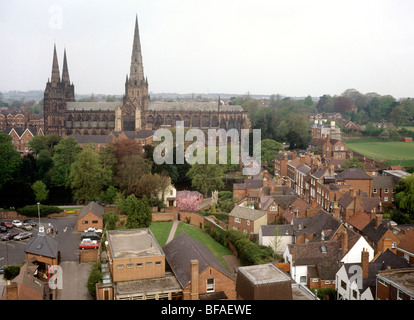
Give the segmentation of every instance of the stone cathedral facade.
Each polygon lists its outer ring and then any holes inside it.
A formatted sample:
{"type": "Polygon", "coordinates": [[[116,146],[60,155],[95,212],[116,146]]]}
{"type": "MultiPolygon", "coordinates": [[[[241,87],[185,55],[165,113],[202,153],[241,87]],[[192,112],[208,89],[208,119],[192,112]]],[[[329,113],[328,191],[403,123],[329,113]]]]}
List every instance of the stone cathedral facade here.
{"type": "Polygon", "coordinates": [[[150,101],[148,89],[148,80],[144,76],[143,63],[138,25],[138,20],[136,18],[129,76],[126,76],[125,91],[122,102],[75,102],[74,84],[70,82],[66,51],[64,53],[62,75],[60,73],[55,45],[54,49],[51,79],[48,80],[44,94],[44,118],[45,134],[57,134],[64,137],[71,135],[105,135],[111,132],[128,131],[155,130],[161,128],[174,128],[177,121],[183,121],[185,128],[216,129],[222,128],[226,130],[234,129],[251,129],[250,121],[247,113],[239,105],[227,105],[220,102],[199,102],[195,101],[173,102],[150,101]]]}

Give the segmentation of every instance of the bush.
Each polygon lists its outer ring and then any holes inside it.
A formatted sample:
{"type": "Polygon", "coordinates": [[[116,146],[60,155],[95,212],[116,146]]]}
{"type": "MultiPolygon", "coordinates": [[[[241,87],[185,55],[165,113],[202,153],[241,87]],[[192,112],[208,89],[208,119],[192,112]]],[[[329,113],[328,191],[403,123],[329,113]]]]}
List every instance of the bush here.
{"type": "Polygon", "coordinates": [[[230,191],[221,191],[218,193],[218,197],[220,201],[223,201],[228,199],[232,199],[233,197],[233,193],[230,191]]]}
{"type": "Polygon", "coordinates": [[[238,252],[239,258],[242,265],[255,265],[273,261],[273,250],[268,247],[256,244],[248,239],[247,235],[239,231],[233,230],[227,230],[226,235],[229,241],[234,244],[238,252]]]}
{"type": "Polygon", "coordinates": [[[114,230],[116,226],[116,224],[119,220],[119,216],[117,213],[113,212],[105,212],[103,216],[104,228],[107,230],[114,230]]]}
{"type": "Polygon", "coordinates": [[[38,209],[38,205],[29,205],[24,207],[23,207],[16,210],[19,214],[29,217],[38,217],[38,211],[40,208],[40,216],[43,217],[53,213],[59,213],[63,211],[61,208],[54,206],[40,205],[38,209]]]}
{"type": "Polygon", "coordinates": [[[8,266],[4,266],[4,272],[3,276],[5,280],[11,280],[15,278],[15,277],[19,275],[21,267],[21,265],[10,265],[8,266]]]}
{"type": "Polygon", "coordinates": [[[92,266],[92,268],[90,272],[87,284],[87,287],[89,292],[92,297],[96,298],[96,284],[100,282],[101,281],[103,277],[103,273],[101,271],[101,265],[99,262],[95,262],[92,266]]]}

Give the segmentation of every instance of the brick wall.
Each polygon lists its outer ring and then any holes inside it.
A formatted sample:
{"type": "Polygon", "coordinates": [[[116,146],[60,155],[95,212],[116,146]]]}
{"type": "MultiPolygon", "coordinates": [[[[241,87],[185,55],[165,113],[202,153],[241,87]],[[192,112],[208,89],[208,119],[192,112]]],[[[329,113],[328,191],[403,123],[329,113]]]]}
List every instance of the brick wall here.
{"type": "Polygon", "coordinates": [[[181,221],[188,223],[192,225],[204,229],[205,217],[195,212],[186,212],[180,211],[178,214],[178,220],[181,221]]]}
{"type": "Polygon", "coordinates": [[[153,222],[164,221],[173,221],[175,216],[175,214],[174,212],[166,213],[154,213],[153,211],[152,216],[152,220],[153,222]]]}
{"type": "Polygon", "coordinates": [[[99,250],[87,249],[89,250],[80,250],[79,263],[93,262],[97,262],[98,260],[98,254],[99,250]]]}

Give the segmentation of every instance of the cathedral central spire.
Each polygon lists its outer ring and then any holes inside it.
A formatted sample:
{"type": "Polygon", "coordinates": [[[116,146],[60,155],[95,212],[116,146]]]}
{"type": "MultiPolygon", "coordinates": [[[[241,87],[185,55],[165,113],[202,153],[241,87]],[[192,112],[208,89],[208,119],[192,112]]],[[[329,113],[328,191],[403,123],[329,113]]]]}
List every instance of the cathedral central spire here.
{"type": "Polygon", "coordinates": [[[62,69],[62,82],[69,84],[70,84],[69,72],[68,69],[66,53],[66,47],[64,50],[63,71],[62,69]]]}
{"type": "Polygon", "coordinates": [[[136,15],[136,17],[134,35],[132,55],[131,56],[131,61],[130,72],[129,83],[132,85],[139,85],[139,83],[145,81],[144,77],[143,66],[140,41],[138,25],[138,19],[136,15]]]}

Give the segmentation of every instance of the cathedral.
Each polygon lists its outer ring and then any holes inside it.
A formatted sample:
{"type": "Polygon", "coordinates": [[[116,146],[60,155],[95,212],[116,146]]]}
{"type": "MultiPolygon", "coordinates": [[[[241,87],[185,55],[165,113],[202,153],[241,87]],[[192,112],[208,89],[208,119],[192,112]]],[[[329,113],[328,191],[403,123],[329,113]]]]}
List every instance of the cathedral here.
{"type": "Polygon", "coordinates": [[[209,129],[251,129],[250,121],[247,114],[240,105],[230,105],[222,103],[219,98],[217,102],[181,101],[170,102],[156,101],[150,101],[148,90],[148,80],[144,75],[138,24],[138,20],[136,17],[129,76],[126,76],[125,91],[121,102],[75,102],[74,84],[70,81],[66,50],[64,52],[62,73],[61,77],[56,51],[56,44],[54,48],[51,78],[47,82],[44,94],[44,128],[45,134],[57,134],[63,137],[71,135],[106,135],[112,132],[130,131],[137,132],[144,130],[156,130],[160,128],[174,128],[177,121],[184,121],[184,128],[199,128],[205,131],[209,129]]]}

